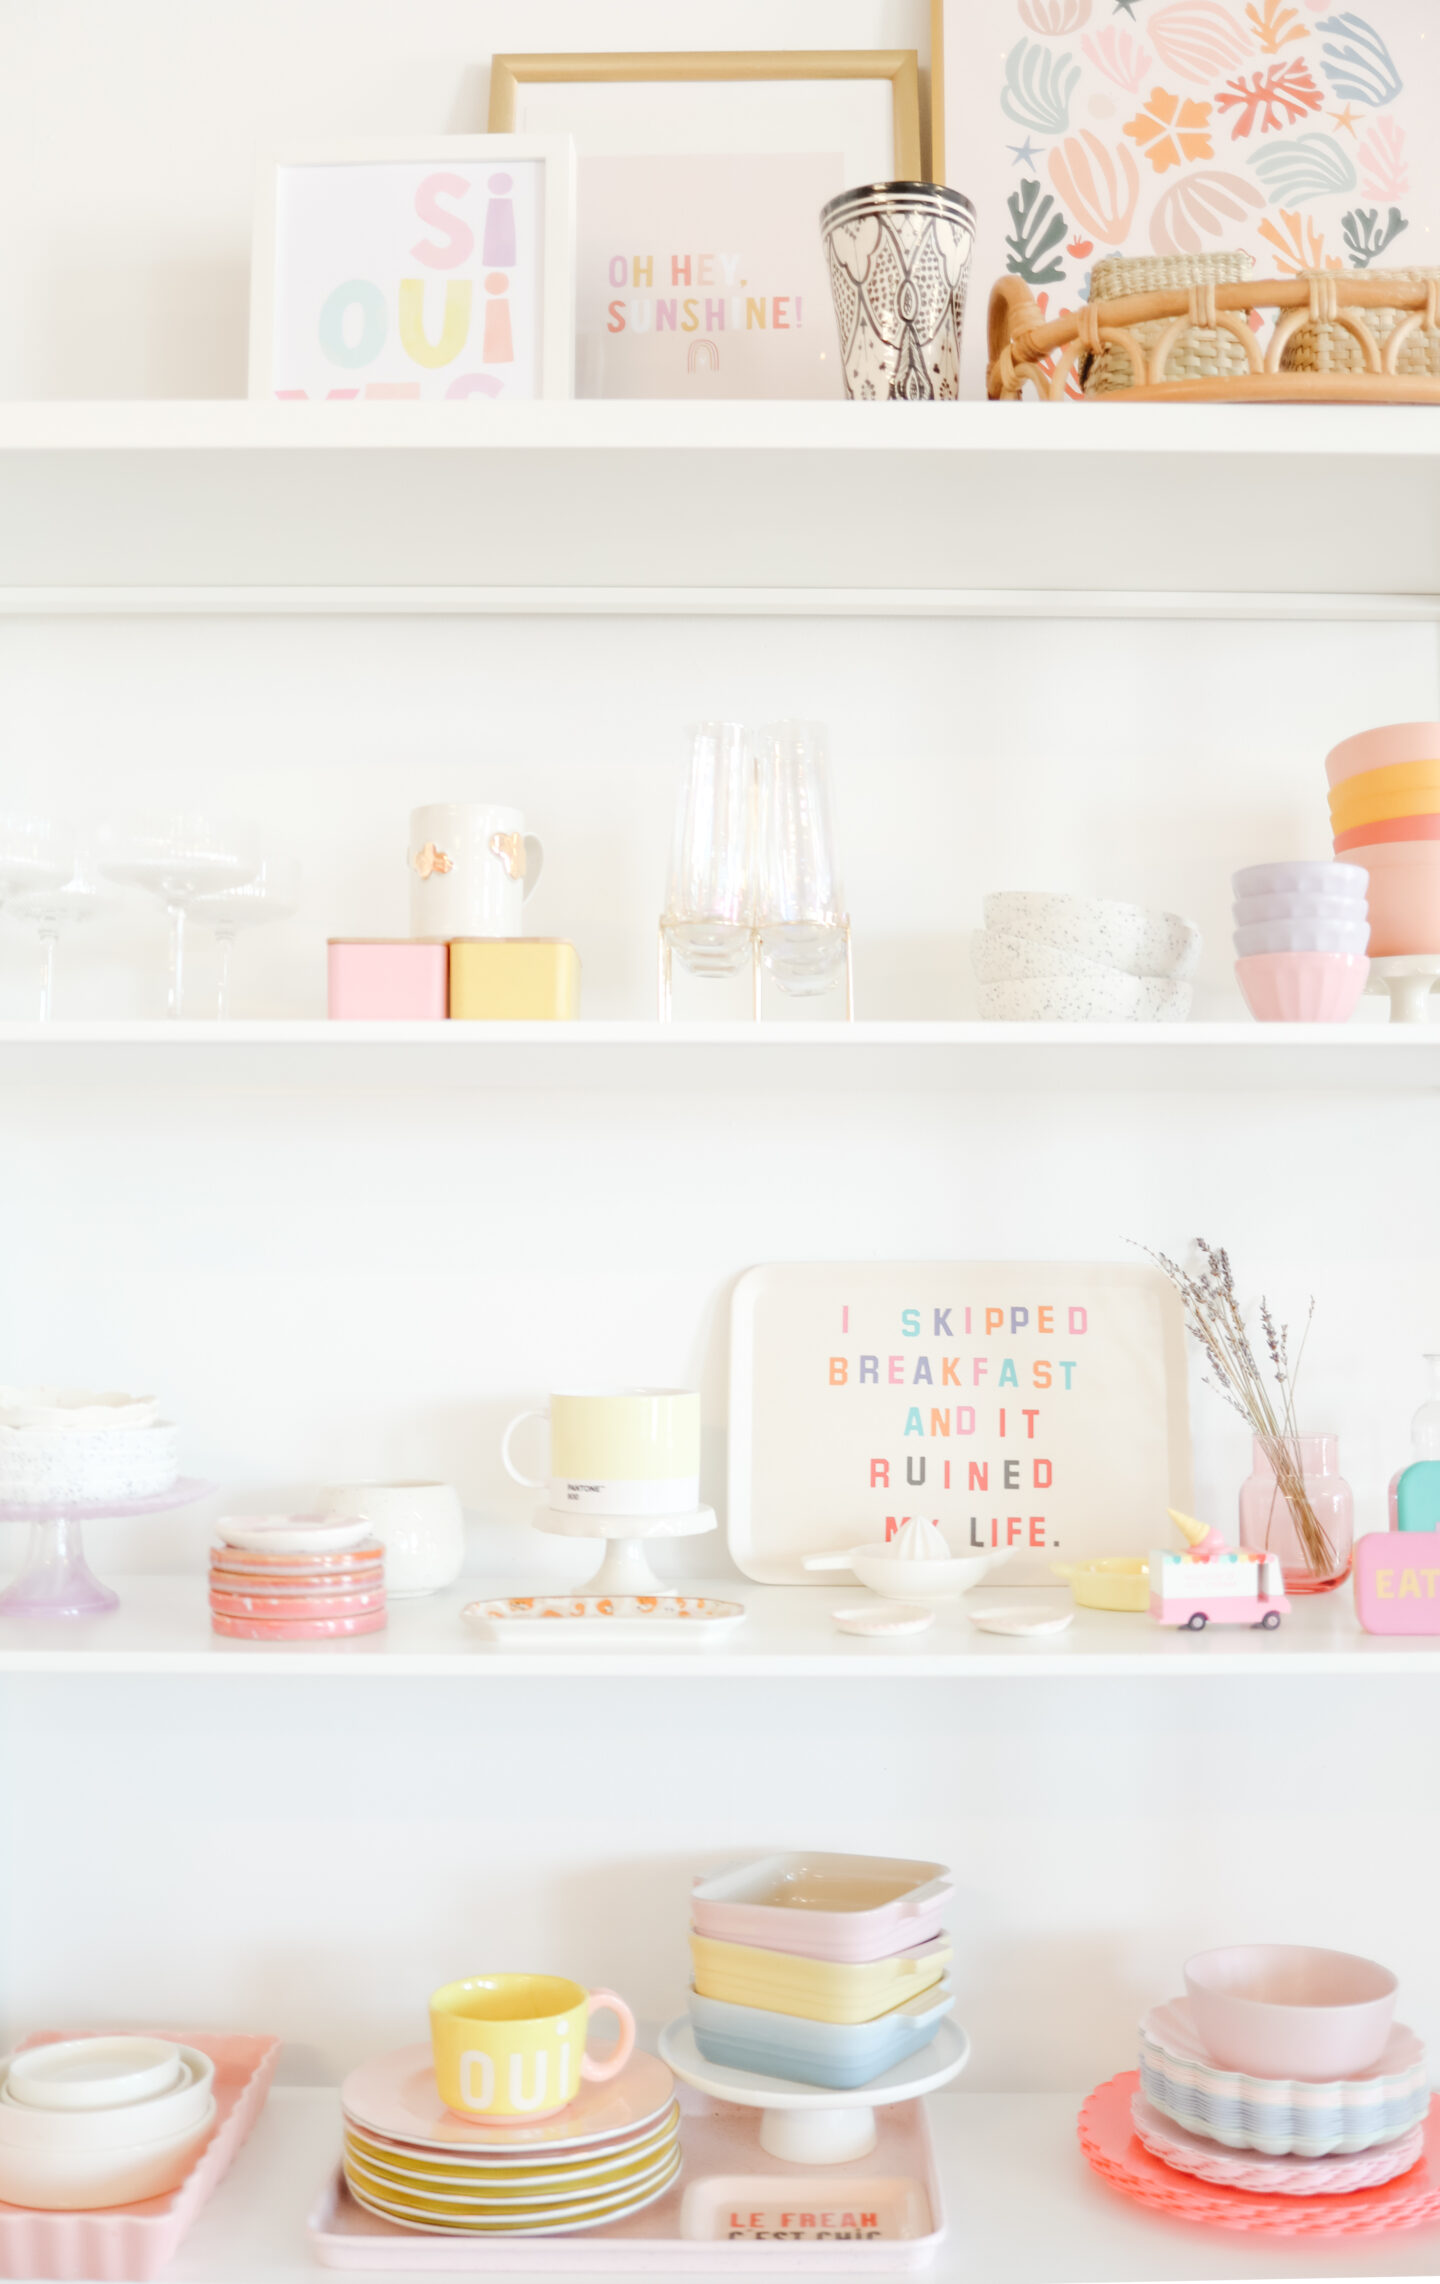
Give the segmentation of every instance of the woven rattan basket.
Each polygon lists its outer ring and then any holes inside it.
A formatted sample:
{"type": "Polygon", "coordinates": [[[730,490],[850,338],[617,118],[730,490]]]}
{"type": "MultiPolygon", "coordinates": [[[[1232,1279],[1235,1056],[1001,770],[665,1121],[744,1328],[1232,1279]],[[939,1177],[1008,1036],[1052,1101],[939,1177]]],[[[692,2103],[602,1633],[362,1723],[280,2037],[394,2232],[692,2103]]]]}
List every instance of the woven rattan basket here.
{"type": "MultiPolygon", "coordinates": [[[[1282,371],[1325,373],[1358,373],[1367,369],[1363,345],[1356,336],[1336,320],[1307,318],[1286,342],[1281,358],[1282,371]]],[[[1398,374],[1440,377],[1440,331],[1423,323],[1408,332],[1396,351],[1395,369],[1398,374]]],[[[1380,306],[1365,312],[1367,326],[1382,349],[1407,313],[1397,307],[1380,306]]],[[[1440,283],[1440,268],[1370,269],[1365,275],[1369,281],[1386,280],[1428,286],[1440,283]]],[[[1328,273],[1305,271],[1303,277],[1321,279],[1328,273]]]]}
{"type": "MultiPolygon", "coordinates": [[[[1244,283],[1252,267],[1251,256],[1239,251],[1174,256],[1108,256],[1096,262],[1091,273],[1090,301],[1110,301],[1127,295],[1187,290],[1194,285],[1244,283]]],[[[1247,371],[1246,350],[1228,333],[1220,328],[1191,326],[1184,328],[1170,346],[1166,373],[1175,380],[1205,379],[1247,371]]],[[[1086,396],[1109,396],[1141,384],[1146,375],[1135,371],[1133,359],[1125,346],[1110,342],[1097,355],[1081,359],[1080,378],[1086,396]]],[[[1134,326],[1134,336],[1148,353],[1166,330],[1166,319],[1134,326]]]]}

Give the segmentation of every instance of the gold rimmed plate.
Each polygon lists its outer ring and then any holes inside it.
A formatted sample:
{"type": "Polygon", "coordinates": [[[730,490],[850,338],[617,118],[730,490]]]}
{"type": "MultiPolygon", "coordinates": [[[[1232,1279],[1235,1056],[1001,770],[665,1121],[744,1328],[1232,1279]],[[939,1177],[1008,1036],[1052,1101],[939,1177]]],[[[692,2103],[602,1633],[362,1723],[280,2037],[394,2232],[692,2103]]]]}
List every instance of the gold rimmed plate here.
{"type": "Polygon", "coordinates": [[[417,2218],[357,2188],[352,2181],[348,2184],[357,2204],[377,2216],[416,2233],[470,2236],[527,2236],[572,2234],[629,2218],[666,2194],[680,2173],[681,2162],[678,2148],[671,2166],[657,2185],[628,2202],[618,2201],[599,2209],[575,2209],[569,2218],[541,2220],[531,2219],[478,2220],[451,2222],[417,2218]]]}
{"type": "Polygon", "coordinates": [[[678,2105],[672,2105],[657,2128],[628,2143],[603,2145],[592,2151],[582,2151],[563,2163],[484,2165],[468,2159],[417,2158],[346,2126],[344,2146],[374,2171],[392,2175],[415,2189],[457,2187],[498,2195],[523,2194],[528,2188],[555,2193],[566,2185],[635,2173],[666,2150],[678,2131],[678,2105]]]}
{"type": "Polygon", "coordinates": [[[679,2146],[674,2143],[627,2179],[607,2184],[580,2185],[572,2189],[495,2198],[488,2191],[466,2188],[453,2191],[417,2190],[389,2179],[347,2153],[344,2163],[348,2178],[358,2179],[369,2193],[419,2216],[431,2215],[441,2218],[527,2218],[566,2212],[593,2205],[623,2203],[648,2189],[671,2166],[679,2146]]]}

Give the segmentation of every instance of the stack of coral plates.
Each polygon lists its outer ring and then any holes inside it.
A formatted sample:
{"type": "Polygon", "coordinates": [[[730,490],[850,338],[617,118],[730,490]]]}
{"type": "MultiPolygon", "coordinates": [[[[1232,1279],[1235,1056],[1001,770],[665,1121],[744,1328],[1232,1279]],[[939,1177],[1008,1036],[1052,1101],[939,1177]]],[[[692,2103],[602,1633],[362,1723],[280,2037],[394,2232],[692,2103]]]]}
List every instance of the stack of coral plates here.
{"type": "Polygon", "coordinates": [[[930,2044],[954,2002],[945,1974],[952,1948],[940,1922],[953,1890],[944,1865],[901,1860],[811,1853],[763,1858],[697,1881],[691,1897],[694,1986],[686,2002],[697,2047],[708,2061],[804,2084],[846,2090],[863,2086],[930,2044]]]}
{"type": "Polygon", "coordinates": [[[613,2080],[584,2084],[574,2103],[533,2125],[476,2124],[447,2109],[437,2091],[432,2049],[427,2043],[377,2057],[353,2071],[342,2087],[345,2179],[352,2195],[363,2208],[389,2221],[426,2233],[475,2236],[572,2234],[626,2219],[663,2195],[680,2172],[679,2115],[671,2072],[654,2057],[636,2052],[613,2080]]]}
{"type": "Polygon", "coordinates": [[[383,1547],[363,1519],[311,1515],[223,1518],[210,1557],[210,1600],[214,1631],[232,1637],[272,1642],[324,1640],[374,1632],[386,1627],[383,1547]]]}
{"type": "Polygon", "coordinates": [[[1335,854],[1364,868],[1369,877],[1370,956],[1440,955],[1440,722],[1416,722],[1383,726],[1345,740],[1328,754],[1326,765],[1335,854]]]}
{"type": "Polygon", "coordinates": [[[1435,2149],[1426,2147],[1431,2104],[1423,2045],[1413,2032],[1393,2022],[1395,1979],[1371,1961],[1302,1946],[1242,1946],[1202,1955],[1187,1966],[1188,1996],[1151,2009],[1140,2025],[1140,2068],[1096,2090],[1081,2116],[1081,2142],[1092,2165],[1118,2189],[1176,2217],[1286,2233],[1352,2233],[1440,2218],[1435,2149]]]}

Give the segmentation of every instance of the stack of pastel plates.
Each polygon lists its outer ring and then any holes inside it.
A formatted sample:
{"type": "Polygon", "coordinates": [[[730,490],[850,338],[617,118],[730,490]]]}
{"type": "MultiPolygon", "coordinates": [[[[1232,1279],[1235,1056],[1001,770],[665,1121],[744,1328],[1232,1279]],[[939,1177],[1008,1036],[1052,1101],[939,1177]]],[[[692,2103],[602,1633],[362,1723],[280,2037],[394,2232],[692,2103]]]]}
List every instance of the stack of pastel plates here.
{"type": "Polygon", "coordinates": [[[376,1632],[387,1624],[383,1548],[363,1519],[306,1515],[226,1518],[218,1524],[219,1541],[210,1554],[210,1599],[214,1631],[232,1637],[272,1642],[320,1640],[376,1632]]]}
{"type": "Polygon", "coordinates": [[[762,1858],[696,1882],[692,1893],[694,1985],[686,2002],[696,2045],[708,2061],[804,2084],[848,2091],[865,2085],[931,2044],[954,2001],[945,1975],[952,1947],[940,1924],[953,1889],[943,1864],[814,1853],[762,1858]]]}
{"type": "Polygon", "coordinates": [[[671,2072],[654,2057],[636,2051],[615,2079],[589,2084],[565,2110],[534,2125],[475,2124],[446,2109],[437,2092],[431,2047],[423,2044],[378,2057],[354,2070],[342,2087],[345,2177],[352,2195],[365,2209],[402,2226],[429,2233],[476,2236],[572,2234],[623,2220],[663,2196],[680,2172],[679,2115],[671,2072]]]}

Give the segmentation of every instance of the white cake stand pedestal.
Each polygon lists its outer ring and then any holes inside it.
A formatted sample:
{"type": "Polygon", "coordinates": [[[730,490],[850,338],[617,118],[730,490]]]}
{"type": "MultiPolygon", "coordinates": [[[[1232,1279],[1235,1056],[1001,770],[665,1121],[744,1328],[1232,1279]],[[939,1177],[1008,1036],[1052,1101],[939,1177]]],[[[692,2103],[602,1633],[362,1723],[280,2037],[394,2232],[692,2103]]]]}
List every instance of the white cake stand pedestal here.
{"type": "Polygon", "coordinates": [[[949,2083],[965,2068],[971,2048],[965,2031],[946,2019],[931,2045],[864,2086],[846,2091],[814,2087],[709,2062],[700,2053],[687,2015],[669,2023],[659,2039],[659,2055],[681,2081],[712,2098],[760,2109],[759,2143],[769,2155],[788,2162],[815,2165],[836,2164],[864,2157],[877,2146],[875,2109],[918,2098],[949,2083]]]}
{"type": "Polygon", "coordinates": [[[145,1499],[123,1502],[73,1502],[60,1505],[0,1504],[0,1521],[29,1521],[31,1529],[25,1569],[0,1596],[0,1616],[43,1617],[88,1617],[106,1613],[119,1606],[119,1596],[93,1576],[85,1559],[82,1528],[85,1520],[126,1518],[168,1511],[191,1503],[208,1494],[215,1486],[199,1479],[180,1479],[166,1491],[145,1499]]]}
{"type": "Polygon", "coordinates": [[[707,1506],[674,1516],[629,1516],[605,1515],[540,1506],[533,1512],[534,1527],[544,1533],[605,1541],[607,1550],[598,1573],[585,1585],[585,1595],[648,1595],[667,1591],[666,1583],[657,1577],[645,1553],[646,1540],[682,1538],[711,1532],[718,1526],[715,1511],[707,1506]]]}
{"type": "Polygon", "coordinates": [[[1427,1007],[1431,991],[1440,975],[1440,956],[1424,954],[1378,956],[1370,960],[1366,992],[1375,996],[1385,991],[1390,996],[1390,1022],[1424,1023],[1428,1020],[1427,1007]]]}

